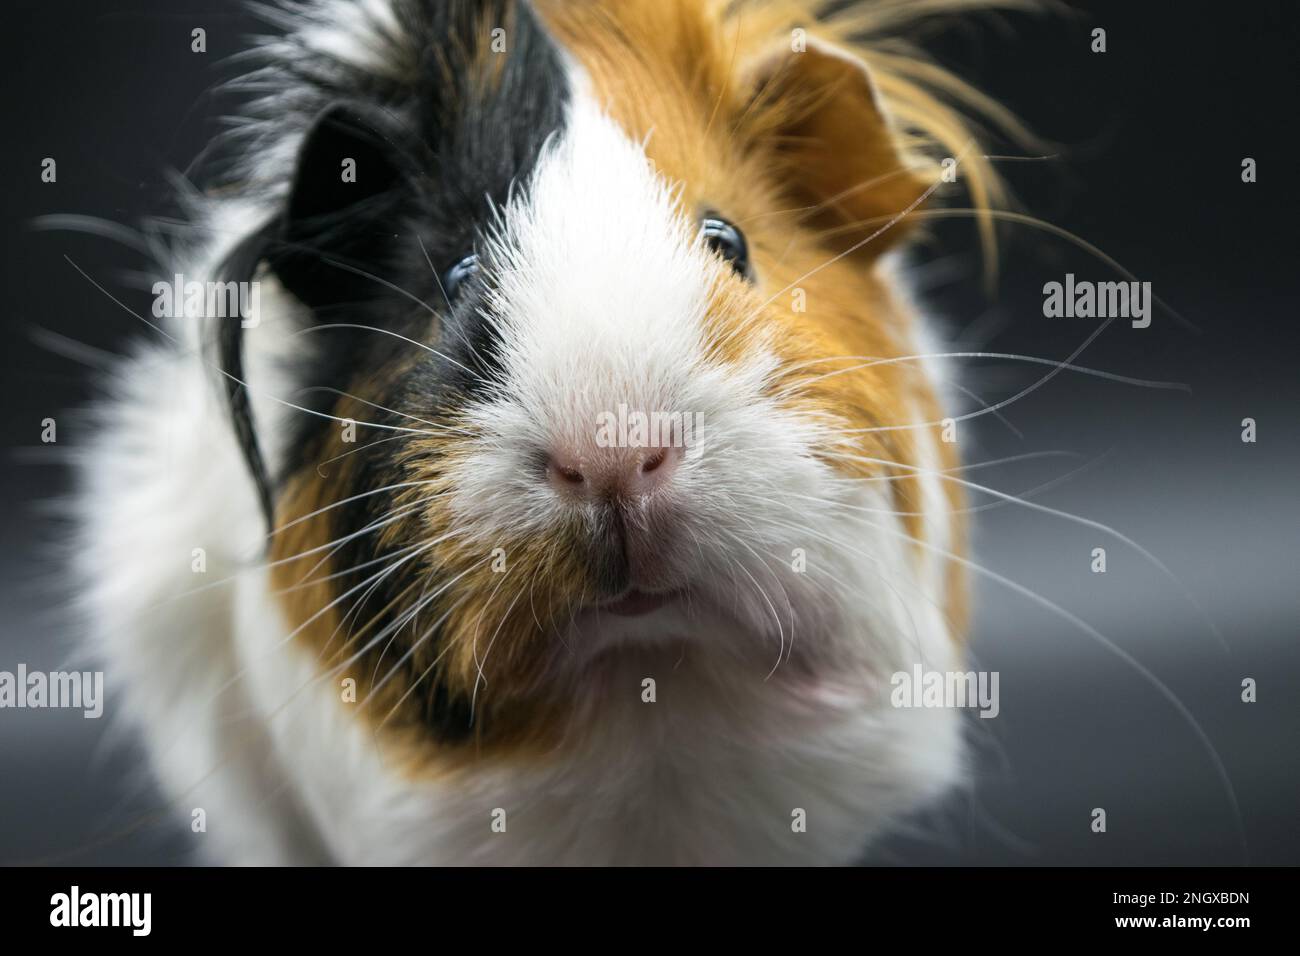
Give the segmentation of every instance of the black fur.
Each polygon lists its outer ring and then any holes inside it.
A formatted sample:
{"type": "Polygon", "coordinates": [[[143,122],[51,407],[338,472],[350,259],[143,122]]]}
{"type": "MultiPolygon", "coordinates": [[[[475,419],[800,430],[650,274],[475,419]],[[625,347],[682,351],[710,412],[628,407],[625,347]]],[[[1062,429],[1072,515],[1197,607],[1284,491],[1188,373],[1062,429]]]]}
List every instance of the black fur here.
{"type": "MultiPolygon", "coordinates": [[[[304,129],[290,183],[260,183],[275,209],[267,227],[241,245],[227,263],[227,280],[248,281],[264,262],[322,324],[344,323],[382,328],[433,346],[446,357],[431,354],[391,336],[359,329],[323,329],[313,337],[318,355],[299,369],[305,391],[284,400],[332,415],[340,392],[355,392],[364,381],[371,401],[428,421],[446,420],[469,397],[490,386],[499,372],[497,328],[479,312],[487,276],[471,280],[450,303],[440,290],[439,275],[474,250],[489,220],[526,181],[547,138],[561,128],[569,94],[558,51],[526,4],[513,0],[396,0],[403,36],[393,38],[395,56],[408,58],[413,68],[403,83],[359,73],[355,68],[301,49],[292,38],[270,48],[280,60],[261,71],[244,88],[282,84],[277,94],[252,104],[253,122],[234,139],[246,150],[263,149],[279,130],[304,129]],[[477,56],[492,25],[506,29],[507,52],[477,56]],[[356,182],[344,183],[340,175],[343,157],[356,160],[356,182]],[[493,69],[488,83],[481,72],[485,63],[493,69]]],[[[228,321],[219,331],[219,349],[235,431],[271,526],[276,490],[291,476],[319,465],[333,422],[317,415],[295,413],[283,472],[270,476],[263,460],[243,379],[241,324],[228,321]]],[[[427,722],[444,739],[457,739],[470,732],[468,703],[449,694],[435,674],[424,678],[421,694],[427,722]]],[[[358,491],[400,481],[399,440],[357,454],[352,482],[358,491]]],[[[394,506],[381,494],[327,511],[335,539],[360,529],[394,506]]],[[[354,567],[379,557],[375,535],[364,535],[340,549],[335,566],[354,567]]],[[[384,608],[402,586],[387,578],[368,601],[373,609],[384,608]]],[[[409,418],[367,407],[368,422],[412,428],[409,418]]],[[[394,435],[359,423],[359,444],[394,435]]],[[[376,570],[372,567],[339,580],[340,593],[376,570]]],[[[256,165],[237,158],[236,171],[254,180],[256,165]]]]}
{"type": "MultiPolygon", "coordinates": [[[[488,385],[498,370],[496,333],[477,311],[482,288],[471,282],[459,302],[444,301],[439,275],[473,249],[485,223],[527,179],[546,138],[561,127],[569,91],[557,50],[527,5],[516,0],[396,0],[404,38],[393,41],[403,49],[421,51],[411,84],[398,87],[342,64],[307,55],[278,66],[272,75],[291,85],[281,96],[283,109],[313,108],[287,195],[282,189],[276,217],[280,230],[260,233],[261,256],[231,258],[232,279],[248,280],[257,261],[266,260],[288,288],[314,310],[320,321],[378,326],[424,342],[433,311],[439,313],[437,347],[454,362],[428,355],[385,404],[425,417],[488,385]],[[485,57],[502,57],[496,82],[484,83],[473,76],[473,54],[492,23],[506,28],[507,52],[485,57]],[[357,182],[344,184],[340,177],[343,156],[357,161],[357,182]]],[[[302,370],[316,384],[343,390],[362,372],[378,370],[409,347],[393,338],[359,330],[323,331],[321,365],[302,370]]],[[[303,414],[287,446],[297,452],[284,469],[291,474],[313,461],[328,419],[303,414]]],[[[240,434],[253,434],[246,397],[234,390],[230,400],[240,434]]],[[[238,329],[236,323],[222,349],[223,359],[238,361],[238,329]]],[[[333,401],[320,394],[301,403],[325,411],[333,401]]],[[[247,453],[256,443],[244,445],[255,480],[264,472],[247,453]]],[[[304,121],[282,114],[279,124],[290,129],[304,121]]],[[[268,498],[284,475],[271,476],[268,498]]],[[[249,135],[243,145],[254,150],[260,141],[249,135]]]]}

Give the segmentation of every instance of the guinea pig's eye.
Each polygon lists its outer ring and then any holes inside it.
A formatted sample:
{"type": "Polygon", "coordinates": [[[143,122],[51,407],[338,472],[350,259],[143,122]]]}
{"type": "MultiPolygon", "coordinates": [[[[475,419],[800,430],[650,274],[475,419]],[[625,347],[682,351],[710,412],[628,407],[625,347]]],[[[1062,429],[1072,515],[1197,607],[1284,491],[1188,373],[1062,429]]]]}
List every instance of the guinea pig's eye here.
{"type": "Polygon", "coordinates": [[[721,218],[711,216],[703,219],[701,226],[702,235],[706,244],[731,264],[734,270],[743,277],[749,278],[750,274],[747,244],[743,234],[736,226],[721,218]]]}
{"type": "Polygon", "coordinates": [[[444,293],[449,300],[454,299],[465,282],[476,274],[479,268],[477,255],[471,253],[449,268],[444,274],[442,280],[442,285],[444,293]]]}

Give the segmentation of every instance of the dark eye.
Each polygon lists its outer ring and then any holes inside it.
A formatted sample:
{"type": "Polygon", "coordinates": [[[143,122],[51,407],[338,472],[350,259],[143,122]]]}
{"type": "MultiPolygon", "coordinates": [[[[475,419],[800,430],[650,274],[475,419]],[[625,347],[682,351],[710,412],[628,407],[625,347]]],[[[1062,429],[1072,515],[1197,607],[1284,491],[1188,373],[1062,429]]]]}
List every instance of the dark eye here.
{"type": "Polygon", "coordinates": [[[443,291],[449,301],[455,298],[465,282],[474,276],[478,271],[478,259],[476,254],[470,254],[459,261],[448,269],[444,274],[442,280],[443,291]]]}
{"type": "Polygon", "coordinates": [[[739,275],[748,278],[750,273],[747,244],[743,234],[736,226],[719,217],[707,217],[702,220],[701,231],[705,243],[723,258],[728,261],[739,275]]]}

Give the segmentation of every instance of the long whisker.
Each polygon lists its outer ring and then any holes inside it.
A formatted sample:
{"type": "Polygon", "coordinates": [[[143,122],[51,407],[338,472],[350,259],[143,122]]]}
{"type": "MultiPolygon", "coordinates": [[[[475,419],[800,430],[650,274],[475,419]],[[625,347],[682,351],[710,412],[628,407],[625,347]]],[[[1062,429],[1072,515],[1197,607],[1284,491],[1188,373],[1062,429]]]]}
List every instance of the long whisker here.
{"type": "MultiPolygon", "coordinates": [[[[941,177],[928,186],[919,196],[894,215],[887,217],[882,225],[863,239],[853,244],[843,251],[803,274],[779,290],[766,300],[756,311],[760,312],[787,292],[818,273],[859,250],[873,241],[913,213],[937,191],[945,180],[941,177]]],[[[968,142],[954,159],[954,168],[958,167],[965,154],[973,146],[973,142],[968,142]]]]}
{"type": "Polygon", "coordinates": [[[786,393],[826,379],[883,365],[907,364],[936,359],[956,359],[1001,360],[1048,366],[1110,381],[1139,387],[1190,392],[1190,386],[1183,383],[1138,378],[1057,360],[1013,353],[978,351],[951,351],[887,357],[873,356],[826,356],[795,363],[785,371],[792,371],[829,361],[854,361],[859,363],[846,368],[833,370],[809,379],[803,379],[777,393],[778,398],[786,393]]]}
{"type": "MultiPolygon", "coordinates": [[[[509,618],[514,606],[522,595],[522,590],[518,590],[505,611],[500,616],[497,626],[480,661],[475,654],[475,661],[478,671],[471,697],[471,724],[476,711],[476,705],[479,688],[486,685],[487,681],[484,666],[502,629],[509,618]]],[[[476,625],[475,642],[477,638],[477,627],[476,625]]]]}
{"type": "Polygon", "coordinates": [[[1246,836],[1236,793],[1219,753],[1200,724],[1177,695],[1151,671],[1127,652],[1079,617],[1025,586],[959,555],[891,528],[862,519],[864,524],[889,534],[903,537],[924,549],[953,561],[1023,596],[1078,628],[1140,675],[1164,697],[1193,731],[1209,756],[1232,808],[1243,852],[1247,852],[1246,836]]]}
{"type": "MultiPolygon", "coordinates": [[[[416,233],[415,237],[432,276],[446,305],[450,309],[452,304],[443,284],[441,277],[434,265],[421,237],[416,233]]],[[[477,354],[477,349],[459,326],[453,326],[459,339],[467,348],[471,355],[477,354]]]]}
{"type": "MultiPolygon", "coordinates": [[[[382,518],[356,531],[350,532],[332,541],[311,548],[302,552],[272,561],[252,564],[226,577],[169,596],[158,601],[151,605],[151,609],[160,608],[172,602],[195,596],[209,590],[235,582],[247,574],[259,572],[299,560],[312,554],[327,550],[333,547],[335,551],[350,541],[400,520],[410,510],[409,506],[404,512],[390,512],[382,518]]],[[[307,572],[308,576],[320,566],[319,562],[314,568],[307,572]]]]}
{"type": "MultiPolygon", "coordinates": [[[[750,580],[763,598],[772,614],[778,628],[779,647],[777,661],[764,679],[770,679],[779,666],[783,658],[787,657],[785,629],[769,596],[753,577],[743,563],[738,563],[739,568],[750,580]]],[[[778,577],[772,573],[771,569],[761,557],[742,537],[729,532],[728,536],[738,543],[757,559],[781,590],[790,618],[790,634],[789,641],[791,654],[793,650],[794,628],[794,616],[793,607],[783,585],[778,577]]]]}
{"type": "MultiPolygon", "coordinates": [[[[384,726],[419,685],[433,670],[440,661],[451,649],[455,642],[450,642],[411,684],[380,722],[379,727],[384,726]]],[[[415,653],[418,647],[434,633],[447,617],[469,597],[467,595],[449,608],[403,656],[374,690],[376,691],[395,674],[406,659],[415,653]]],[[[474,568],[470,568],[453,580],[458,580],[474,568]]],[[[372,699],[374,695],[373,691],[367,700],[372,699]]]]}
{"type": "Polygon", "coordinates": [[[274,591],[278,595],[283,595],[319,585],[325,582],[349,576],[367,568],[386,562],[394,557],[407,553],[420,545],[413,544],[342,570],[336,571],[318,578],[304,579],[293,585],[274,591]]]}
{"type": "Polygon", "coordinates": [[[986,401],[974,391],[956,382],[946,382],[946,387],[956,390],[974,401],[987,413],[991,414],[1019,439],[1024,440],[1024,434],[1009,421],[1000,411],[993,409],[990,403],[986,401]]]}
{"type": "MultiPolygon", "coordinates": [[[[916,210],[910,214],[917,219],[990,217],[1044,231],[1066,240],[1108,266],[1131,282],[1139,281],[1133,273],[1092,243],[1069,230],[1048,221],[1024,213],[1001,209],[978,209],[966,207],[943,207],[934,209],[916,210]]],[[[1153,292],[1151,297],[1164,310],[1191,331],[1200,332],[1199,327],[1181,314],[1153,292]]],[[[884,221],[886,217],[873,217],[843,226],[834,227],[825,232],[833,233],[871,226],[875,222],[884,221]]]]}
{"type": "MultiPolygon", "coordinates": [[[[388,280],[362,269],[332,259],[326,256],[320,256],[324,261],[337,267],[374,281],[402,295],[428,312],[441,322],[444,316],[422,299],[388,280]]],[[[422,347],[473,376],[475,372],[461,363],[443,353],[428,346],[422,345],[422,347]]]]}
{"type": "MultiPolygon", "coordinates": [[[[942,474],[907,464],[863,456],[853,456],[858,460],[869,463],[900,468],[910,472],[930,475],[1023,507],[1060,518],[1110,535],[1133,549],[1157,568],[1169,579],[1197,611],[1218,641],[1225,653],[1230,653],[1228,646],[1217,628],[1187,587],[1181,581],[1160,559],[1133,539],[1114,528],[1101,522],[1004,493],[996,489],[952,475],[942,474]]],[[[807,497],[796,493],[794,497],[807,497]]]]}
{"type": "MultiPolygon", "coordinates": [[[[299,584],[308,583],[319,569],[327,564],[350,540],[359,535],[351,532],[324,545],[285,559],[279,559],[273,564],[280,564],[310,555],[325,547],[330,548],[312,567],[299,578],[299,584]]],[[[435,495],[396,506],[390,509],[359,530],[363,533],[368,533],[394,524],[421,508],[425,503],[440,496],[435,495]]]]}
{"type": "MultiPolygon", "coordinates": [[[[995,403],[975,412],[966,413],[952,418],[953,422],[968,421],[997,411],[1023,399],[1048,383],[1064,370],[1073,368],[1072,362],[1116,320],[1112,316],[1099,325],[1064,361],[1057,363],[1045,362],[1054,366],[1045,375],[1009,398],[995,403]]],[[[910,430],[932,427],[945,424],[944,419],[929,422],[876,426],[849,430],[845,433],[861,434],[875,432],[910,430]]],[[[1173,388],[1191,391],[1187,386],[1174,383],[1161,383],[1154,387],[1173,388]]]]}
{"type": "Polygon", "coordinates": [[[337,501],[291,520],[282,524],[267,536],[273,537],[288,529],[333,509],[372,496],[411,487],[425,486],[437,483],[437,478],[427,480],[416,480],[391,484],[378,488],[368,490],[337,501]]]}
{"type": "MultiPolygon", "coordinates": [[[[266,660],[274,653],[284,648],[300,633],[330,610],[352,595],[368,586],[374,581],[390,575],[405,564],[434,546],[438,542],[429,542],[393,562],[389,566],[342,593],[309,616],[283,638],[274,644],[266,655],[262,655],[261,660],[266,660]]],[[[221,685],[214,696],[214,700],[238,681],[247,669],[246,666],[221,685]]]]}
{"type": "MultiPolygon", "coordinates": [[[[921,643],[919,629],[909,603],[905,600],[886,570],[888,566],[882,557],[864,551],[843,540],[806,525],[800,525],[769,518],[775,526],[783,527],[797,535],[810,535],[837,548],[843,548],[877,565],[879,569],[875,575],[890,591],[909,621],[911,629],[910,645],[924,665],[927,659],[921,643]]],[[[945,609],[918,586],[902,581],[903,588],[919,597],[933,608],[948,624],[950,631],[956,632],[956,627],[945,609]]],[[[766,499],[755,496],[747,496],[752,500],[790,512],[788,504],[772,499],[766,499]]]]}
{"type": "Polygon", "coordinates": [[[311,386],[300,389],[299,392],[325,392],[350,399],[381,411],[385,411],[409,420],[425,424],[440,431],[458,433],[467,435],[471,434],[466,430],[426,420],[410,414],[396,410],[330,386],[311,386]]]}
{"type": "Polygon", "coordinates": [[[333,456],[318,463],[316,467],[317,474],[322,478],[327,478],[328,474],[322,470],[322,467],[342,459],[351,455],[371,448],[377,445],[393,441],[402,438],[398,434],[366,443],[355,448],[337,455],[333,456]]]}
{"type": "MultiPolygon", "coordinates": [[[[935,470],[939,474],[954,474],[1049,457],[1064,457],[1077,458],[1082,457],[1077,453],[1060,450],[1046,450],[1048,451],[1030,452],[935,470]]],[[[861,483],[898,481],[908,479],[907,475],[880,475],[854,479],[861,483]]]]}
{"type": "MultiPolygon", "coordinates": [[[[387,329],[356,323],[327,323],[307,326],[293,334],[300,335],[318,331],[336,329],[352,329],[370,331],[391,336],[415,346],[437,356],[471,374],[475,374],[464,365],[447,356],[442,352],[416,340],[387,329]]],[[[435,310],[434,315],[440,315],[435,310]]]]}
{"type": "MultiPolygon", "coordinates": [[[[284,406],[310,415],[346,424],[350,423],[387,430],[424,435],[434,434],[425,429],[415,429],[383,424],[345,419],[312,409],[297,405],[253,387],[248,383],[199,355],[198,360],[224,377],[247,389],[251,394],[260,396],[284,406]]],[[[140,315],[114,296],[65,254],[64,259],[89,282],[118,306],[173,343],[180,344],[178,339],[159,326],[140,315]]]]}
{"type": "MultiPolygon", "coordinates": [[[[947,509],[944,514],[968,516],[994,510],[1041,494],[1064,483],[1093,468],[1110,453],[1107,453],[1064,474],[1023,491],[1017,496],[1007,496],[984,504],[947,509]]],[[[931,513],[924,510],[905,510],[881,508],[865,508],[872,514],[894,517],[928,517],[931,513]]],[[[845,454],[825,453],[825,457],[843,460],[860,460],[857,455],[845,454]]],[[[849,479],[856,483],[874,480],[874,478],[849,479]]],[[[818,498],[819,503],[834,504],[830,500],[818,498]]],[[[897,481],[911,476],[894,476],[897,481]]]]}

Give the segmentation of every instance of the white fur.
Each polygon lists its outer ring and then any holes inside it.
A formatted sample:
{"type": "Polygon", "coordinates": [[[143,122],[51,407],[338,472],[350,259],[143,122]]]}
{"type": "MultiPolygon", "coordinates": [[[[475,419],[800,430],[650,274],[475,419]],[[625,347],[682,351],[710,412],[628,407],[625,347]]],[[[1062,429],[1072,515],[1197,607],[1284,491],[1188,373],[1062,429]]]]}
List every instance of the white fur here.
{"type": "MultiPolygon", "coordinates": [[[[710,365],[703,353],[706,293],[716,268],[637,145],[579,94],[564,134],[550,145],[530,188],[507,210],[488,258],[488,271],[507,269],[490,309],[505,334],[505,386],[473,413],[488,436],[457,478],[456,515],[487,538],[492,528],[545,534],[567,505],[523,467],[525,451],[555,441],[586,442],[585,423],[619,403],[704,413],[707,441],[674,475],[676,502],[701,540],[673,557],[702,595],[699,607],[622,620],[578,620],[556,672],[597,674],[587,692],[599,716],[546,761],[488,761],[440,778],[412,779],[400,771],[304,645],[294,640],[255,558],[265,530],[213,380],[191,329],[175,329],[182,343],[151,345],[123,365],[82,475],[83,564],[94,646],[109,672],[110,694],[145,739],[158,778],[182,819],[204,808],[208,833],[196,838],[214,859],[236,862],[461,863],[819,863],[852,861],[872,834],[950,785],[959,772],[959,720],[952,711],[892,709],[887,679],[896,670],[954,667],[957,654],[936,604],[938,583],[906,546],[883,483],[847,482],[813,455],[827,424],[802,419],[763,397],[773,360],[760,346],[741,369],[710,365]],[[207,551],[207,574],[191,572],[192,548],[207,551]],[[659,684],[655,704],[640,699],[646,676],[659,684]],[[795,547],[807,551],[807,573],[790,568],[795,547]],[[791,830],[795,810],[807,811],[807,833],[791,830]],[[497,808],[506,811],[506,833],[490,829],[497,808]],[[863,511],[821,506],[798,496],[834,501],[863,511]]],[[[271,292],[251,341],[250,380],[263,433],[277,434],[293,389],[272,358],[300,345],[294,308],[271,292]]],[[[248,210],[233,210],[234,231],[247,226],[248,210]]]]}

